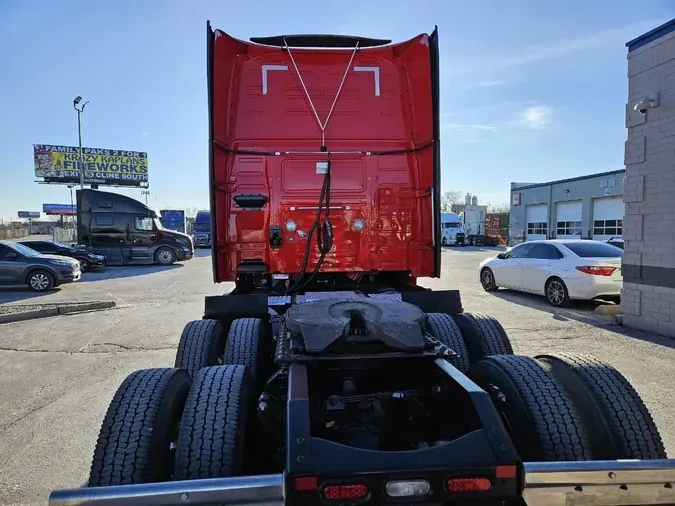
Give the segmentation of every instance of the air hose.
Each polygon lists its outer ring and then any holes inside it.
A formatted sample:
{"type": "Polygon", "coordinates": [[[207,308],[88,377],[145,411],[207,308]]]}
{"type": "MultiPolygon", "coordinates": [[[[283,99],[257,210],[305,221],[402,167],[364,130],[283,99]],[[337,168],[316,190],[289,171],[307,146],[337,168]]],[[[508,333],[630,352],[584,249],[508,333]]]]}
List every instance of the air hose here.
{"type": "Polygon", "coordinates": [[[334,237],[332,224],[329,217],[330,209],[331,177],[331,166],[330,153],[328,153],[328,158],[327,167],[318,204],[318,210],[315,222],[311,226],[307,236],[307,241],[304,253],[303,262],[298,277],[293,285],[286,290],[283,294],[288,295],[305,287],[313,280],[323,264],[325,257],[333,247],[333,241],[334,237]],[[316,231],[317,237],[317,246],[320,253],[320,256],[310,276],[304,282],[302,279],[306,272],[311,249],[312,237],[316,231]],[[322,224],[321,222],[321,216],[325,200],[325,216],[322,224]]]}

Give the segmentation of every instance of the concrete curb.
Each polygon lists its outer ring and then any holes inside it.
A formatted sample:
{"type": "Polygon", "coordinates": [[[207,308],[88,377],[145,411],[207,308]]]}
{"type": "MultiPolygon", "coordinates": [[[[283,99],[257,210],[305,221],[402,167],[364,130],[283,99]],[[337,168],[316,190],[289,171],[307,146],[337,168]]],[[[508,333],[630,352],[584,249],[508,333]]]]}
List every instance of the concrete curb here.
{"type": "Polygon", "coordinates": [[[108,309],[116,306],[115,301],[96,301],[88,303],[84,303],[72,306],[65,306],[53,308],[48,308],[3,315],[0,315],[0,324],[23,321],[54,316],[63,315],[95,310],[108,309]]]}

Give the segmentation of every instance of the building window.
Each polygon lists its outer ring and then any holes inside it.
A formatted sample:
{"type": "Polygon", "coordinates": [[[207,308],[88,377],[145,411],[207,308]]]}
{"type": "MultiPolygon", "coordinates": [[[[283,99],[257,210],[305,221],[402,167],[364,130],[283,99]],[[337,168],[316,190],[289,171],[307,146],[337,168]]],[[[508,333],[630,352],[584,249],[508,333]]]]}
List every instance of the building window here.
{"type": "Polygon", "coordinates": [[[596,235],[622,236],[622,220],[594,220],[594,229],[593,234],[596,235]]]}
{"type": "Polygon", "coordinates": [[[527,223],[527,235],[547,235],[547,222],[538,222],[534,223],[527,223]]]}
{"type": "Polygon", "coordinates": [[[567,235],[581,235],[581,221],[576,221],[574,222],[557,222],[556,229],[556,236],[567,235]]]}

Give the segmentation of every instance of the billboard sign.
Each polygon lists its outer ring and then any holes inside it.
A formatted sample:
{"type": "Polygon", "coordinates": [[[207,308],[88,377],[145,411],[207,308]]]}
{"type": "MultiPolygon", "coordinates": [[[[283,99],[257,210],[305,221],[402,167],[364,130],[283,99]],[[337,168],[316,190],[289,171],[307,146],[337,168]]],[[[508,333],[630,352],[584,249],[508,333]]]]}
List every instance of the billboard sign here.
{"type": "Polygon", "coordinates": [[[50,215],[76,215],[76,206],[68,204],[43,204],[43,213],[50,215]]]}
{"type": "MultiPolygon", "coordinates": [[[[84,171],[84,184],[91,184],[117,186],[148,187],[148,168],[147,153],[144,152],[82,147],[82,163],[84,171]]],[[[34,144],[34,169],[36,177],[42,178],[42,182],[56,184],[76,184],[80,183],[79,160],[79,147],[65,146],[34,144]]]]}
{"type": "Polygon", "coordinates": [[[41,214],[40,212],[19,211],[18,212],[18,217],[21,218],[40,218],[41,214]]]}

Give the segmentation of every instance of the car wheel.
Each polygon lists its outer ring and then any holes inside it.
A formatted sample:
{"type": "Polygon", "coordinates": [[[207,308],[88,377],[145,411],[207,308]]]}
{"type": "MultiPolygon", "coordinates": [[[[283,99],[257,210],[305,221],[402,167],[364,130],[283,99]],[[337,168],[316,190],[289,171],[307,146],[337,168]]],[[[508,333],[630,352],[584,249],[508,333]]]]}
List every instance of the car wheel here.
{"type": "Polygon", "coordinates": [[[495,282],[494,274],[491,269],[486,267],[482,269],[480,277],[481,284],[485,291],[496,291],[498,288],[495,282]]]}
{"type": "Polygon", "coordinates": [[[89,269],[89,263],[85,260],[79,260],[81,273],[82,272],[87,272],[89,269]]]}
{"type": "Polygon", "coordinates": [[[169,248],[165,247],[158,250],[155,255],[155,259],[158,264],[165,266],[172,265],[176,260],[176,256],[174,252],[169,248]]]}
{"type": "Polygon", "coordinates": [[[444,236],[442,239],[442,246],[447,246],[447,240],[444,236]]]}
{"type": "Polygon", "coordinates": [[[555,307],[567,307],[572,303],[565,283],[560,278],[551,278],[546,284],[545,289],[546,297],[550,304],[555,307]]]}
{"type": "Polygon", "coordinates": [[[53,276],[48,272],[42,270],[38,270],[30,274],[27,280],[27,283],[31,290],[38,292],[42,292],[47,291],[54,287],[55,283],[53,276]]]}

